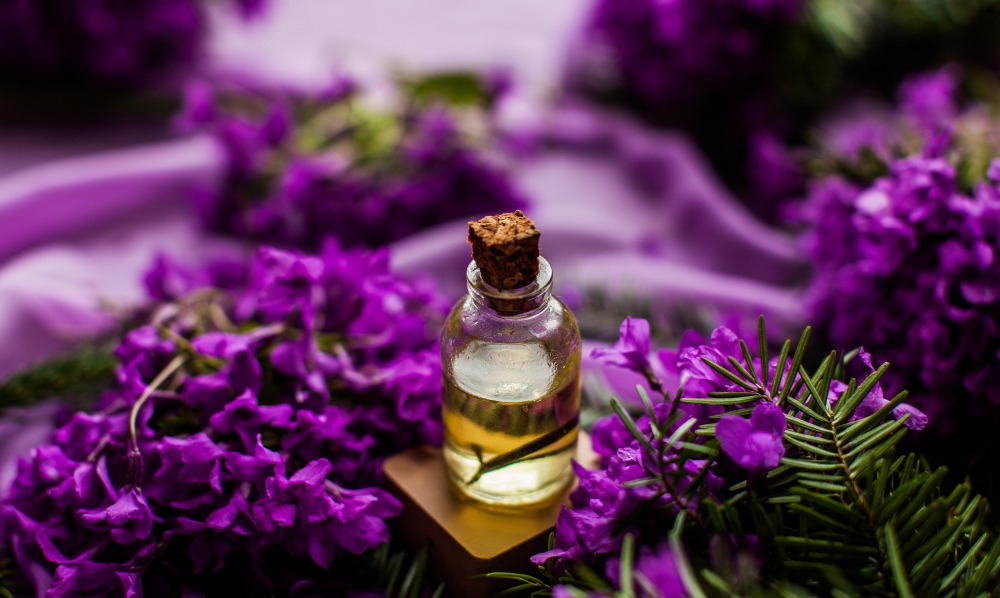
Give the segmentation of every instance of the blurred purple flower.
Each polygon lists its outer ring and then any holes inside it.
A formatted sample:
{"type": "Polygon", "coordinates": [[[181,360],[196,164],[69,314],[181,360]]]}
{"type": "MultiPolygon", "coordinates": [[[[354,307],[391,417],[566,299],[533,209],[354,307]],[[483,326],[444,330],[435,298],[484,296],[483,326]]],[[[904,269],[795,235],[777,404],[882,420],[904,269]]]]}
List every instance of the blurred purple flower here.
{"type": "MultiPolygon", "coordinates": [[[[648,547],[642,547],[634,564],[634,575],[641,578],[640,582],[636,584],[637,588],[636,596],[640,598],[684,598],[689,595],[682,578],[675,556],[667,543],[664,543],[654,551],[648,547]]],[[[616,557],[608,560],[605,570],[608,577],[616,587],[620,587],[620,559],[616,557]]]]}
{"type": "Polygon", "coordinates": [[[776,205],[774,193],[789,193],[800,189],[804,174],[774,143],[766,143],[786,127],[787,115],[778,113],[772,102],[777,76],[779,41],[782,29],[798,20],[804,9],[804,0],[596,0],[570,63],[569,86],[601,98],[612,98],[638,109],[647,119],[657,124],[680,128],[692,134],[713,161],[726,169],[730,179],[753,185],[751,206],[761,215],[772,216],[776,205]]]}
{"type": "Polygon", "coordinates": [[[762,52],[768,41],[764,34],[796,17],[802,7],[802,0],[778,0],[771,2],[678,0],[667,2],[648,0],[599,0],[592,9],[587,34],[594,51],[606,53],[616,84],[626,88],[645,104],[659,110],[669,110],[673,105],[690,103],[724,90],[742,90],[744,85],[759,86],[766,67],[762,64],[762,52]]]}
{"type": "Polygon", "coordinates": [[[958,116],[959,108],[955,99],[958,86],[957,74],[954,68],[946,68],[940,70],[910,77],[901,84],[898,94],[900,107],[905,114],[916,121],[922,128],[925,134],[933,135],[941,129],[950,127],[954,119],[958,116]]]}
{"type": "MultiPolygon", "coordinates": [[[[167,78],[180,74],[200,57],[208,26],[207,14],[202,0],[136,0],[124,3],[107,0],[12,0],[0,4],[0,79],[18,83],[95,84],[130,86],[161,83],[167,78]]],[[[247,17],[260,15],[267,0],[236,0],[237,7],[247,17]]]]}
{"type": "Polygon", "coordinates": [[[200,195],[198,209],[209,229],[287,248],[315,251],[332,235],[343,246],[379,247],[439,223],[480,213],[503,212],[525,207],[525,202],[501,168],[468,142],[447,107],[436,105],[364,117],[350,106],[358,102],[351,81],[341,79],[330,91],[309,97],[299,97],[277,90],[235,91],[195,81],[186,93],[188,104],[176,121],[180,128],[208,130],[215,136],[227,155],[227,178],[221,190],[200,195]],[[391,146],[382,142],[389,135],[395,140],[391,146]]]}
{"type": "Polygon", "coordinates": [[[728,582],[734,591],[742,593],[759,582],[761,569],[764,563],[764,557],[759,539],[756,535],[737,536],[730,534],[715,534],[709,542],[709,554],[712,570],[728,582]]]}

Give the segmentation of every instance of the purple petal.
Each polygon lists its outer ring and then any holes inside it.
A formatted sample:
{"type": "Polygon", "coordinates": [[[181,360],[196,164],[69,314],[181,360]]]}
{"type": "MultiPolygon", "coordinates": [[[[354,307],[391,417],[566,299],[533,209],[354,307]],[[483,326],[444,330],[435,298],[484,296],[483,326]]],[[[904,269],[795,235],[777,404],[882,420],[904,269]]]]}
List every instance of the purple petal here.
{"type": "Polygon", "coordinates": [[[761,403],[755,407],[751,415],[750,422],[754,431],[758,431],[777,436],[782,436],[787,426],[786,418],[782,409],[776,405],[769,403],[761,403]]]}

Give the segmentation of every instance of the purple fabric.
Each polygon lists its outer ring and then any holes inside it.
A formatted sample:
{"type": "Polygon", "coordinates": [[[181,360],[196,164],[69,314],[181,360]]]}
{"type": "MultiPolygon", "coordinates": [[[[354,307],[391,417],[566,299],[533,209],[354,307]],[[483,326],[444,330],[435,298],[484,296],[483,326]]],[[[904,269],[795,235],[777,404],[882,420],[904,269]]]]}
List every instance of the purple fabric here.
{"type": "Polygon", "coordinates": [[[195,187],[212,183],[218,158],[211,143],[201,138],[189,138],[57,161],[26,168],[0,179],[0,221],[18,225],[5,227],[0,243],[0,337],[19,340],[0,352],[0,374],[8,372],[102,331],[114,324],[114,314],[135,305],[142,297],[141,275],[158,251],[171,246],[184,258],[224,249],[229,243],[203,236],[194,225],[186,195],[195,187]]]}

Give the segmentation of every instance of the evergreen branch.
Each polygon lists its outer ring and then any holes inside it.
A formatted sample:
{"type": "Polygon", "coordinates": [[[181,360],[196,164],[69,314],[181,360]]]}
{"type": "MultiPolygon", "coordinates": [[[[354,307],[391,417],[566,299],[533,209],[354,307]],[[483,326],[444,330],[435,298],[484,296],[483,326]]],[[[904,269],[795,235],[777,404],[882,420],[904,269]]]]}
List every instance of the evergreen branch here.
{"type": "MultiPolygon", "coordinates": [[[[885,363],[863,379],[846,381],[846,391],[831,393],[834,383],[846,378],[844,363],[857,353],[829,353],[811,370],[803,362],[810,330],[806,328],[794,350],[786,340],[770,373],[762,320],[758,327],[759,363],[741,342],[742,362],[732,357],[721,363],[702,360],[725,383],[737,385],[737,390],[683,398],[679,390],[666,417],[660,416],[644,391],[639,390],[651,429],[646,430],[614,399],[611,406],[644,454],[645,473],[624,487],[643,487],[647,496],[672,499],[666,504],[647,503],[674,521],[669,546],[687,593],[702,596],[740,595],[823,596],[973,597],[1000,593],[1000,540],[987,523],[987,501],[973,492],[969,483],[947,488],[945,469],[934,470],[915,455],[896,456],[896,447],[907,432],[907,413],[897,418],[894,412],[907,396],[904,392],[883,403],[879,382],[888,367],[885,363]],[[785,414],[784,454],[778,467],[727,487],[725,495],[706,491],[708,470],[726,475],[717,460],[721,444],[714,439],[717,416],[699,426],[677,407],[682,403],[720,406],[726,417],[747,417],[763,401],[779,406],[785,414]],[[706,553],[707,533],[732,537],[757,536],[766,562],[754,587],[709,565],[713,556],[706,553]],[[703,459],[693,478],[683,462],[687,459],[703,459]],[[876,399],[881,406],[865,417],[858,409],[876,399]],[[682,480],[677,473],[686,470],[690,478],[682,480]]],[[[555,585],[569,585],[571,595],[631,596],[654,590],[634,567],[638,544],[649,545],[653,539],[644,531],[624,539],[619,570],[620,590],[615,594],[598,572],[604,561],[598,556],[589,564],[574,562],[569,573],[556,576],[549,561],[536,577],[519,577],[517,590],[546,596],[555,585]]],[[[617,533],[641,528],[646,510],[615,521],[617,533]]]]}
{"type": "MultiPolygon", "coordinates": [[[[737,532],[724,516],[726,510],[750,507],[755,532],[778,558],[787,580],[822,594],[912,596],[970,596],[1000,590],[1000,540],[985,526],[987,503],[965,484],[946,490],[944,469],[931,470],[914,456],[894,457],[895,447],[907,431],[907,415],[894,420],[892,411],[906,399],[902,392],[867,417],[856,417],[857,410],[876,388],[888,365],[884,364],[861,381],[851,380],[837,401],[827,400],[833,380],[843,376],[843,362],[854,356],[829,353],[811,373],[802,363],[809,329],[804,331],[785,380],[782,364],[787,358],[789,343],[784,343],[770,388],[760,393],[760,379],[731,358],[725,366],[706,361],[712,369],[750,392],[717,393],[697,403],[723,406],[752,401],[753,388],[764,398],[783,405],[788,426],[784,435],[786,450],[781,467],[769,473],[766,486],[748,489],[745,483],[731,489],[743,493],[708,511],[708,520],[718,531],[737,532]]],[[[700,432],[712,435],[715,426],[702,426],[700,432]]]]}

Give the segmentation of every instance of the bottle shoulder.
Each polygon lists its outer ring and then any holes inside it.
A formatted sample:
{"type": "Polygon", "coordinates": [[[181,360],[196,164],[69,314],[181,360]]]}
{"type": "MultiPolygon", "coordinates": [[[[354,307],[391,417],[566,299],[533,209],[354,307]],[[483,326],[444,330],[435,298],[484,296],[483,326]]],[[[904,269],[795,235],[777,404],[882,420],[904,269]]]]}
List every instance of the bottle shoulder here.
{"type": "Polygon", "coordinates": [[[567,306],[555,296],[549,298],[542,307],[529,313],[514,315],[501,315],[490,309],[477,304],[467,295],[456,303],[447,317],[442,336],[442,341],[452,338],[471,338],[495,342],[528,342],[548,339],[555,337],[578,346],[580,340],[579,328],[575,318],[567,306]]]}

